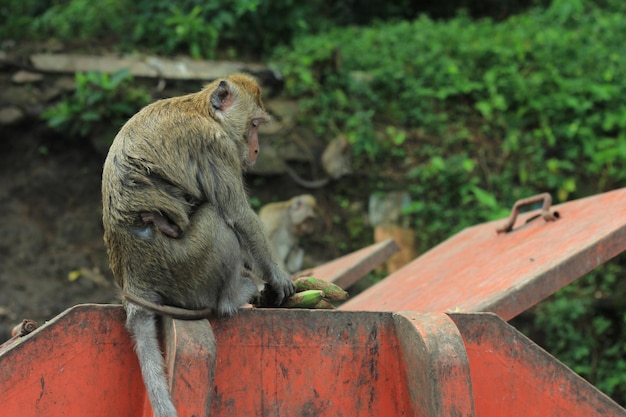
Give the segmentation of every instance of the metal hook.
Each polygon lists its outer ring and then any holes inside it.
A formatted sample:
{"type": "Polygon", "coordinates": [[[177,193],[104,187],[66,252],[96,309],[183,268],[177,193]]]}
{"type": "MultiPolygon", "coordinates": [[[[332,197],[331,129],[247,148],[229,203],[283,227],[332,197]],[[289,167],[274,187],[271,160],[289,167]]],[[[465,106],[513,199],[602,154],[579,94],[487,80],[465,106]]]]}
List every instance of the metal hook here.
{"type": "Polygon", "coordinates": [[[519,200],[514,204],[511,214],[506,224],[496,230],[498,234],[510,232],[512,230],[520,210],[523,207],[543,202],[541,216],[546,221],[556,221],[559,217],[558,212],[551,212],[550,209],[552,201],[551,195],[548,193],[544,193],[519,200]]]}

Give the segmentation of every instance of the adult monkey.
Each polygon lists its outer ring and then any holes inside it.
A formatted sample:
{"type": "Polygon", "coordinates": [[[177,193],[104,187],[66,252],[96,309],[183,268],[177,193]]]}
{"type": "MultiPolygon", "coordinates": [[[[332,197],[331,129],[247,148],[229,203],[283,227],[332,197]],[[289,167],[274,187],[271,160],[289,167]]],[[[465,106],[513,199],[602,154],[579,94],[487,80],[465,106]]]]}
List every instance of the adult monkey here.
{"type": "Polygon", "coordinates": [[[113,275],[125,294],[126,326],[132,336],[155,417],[172,417],[178,415],[171,399],[158,342],[156,313],[133,300],[146,300],[146,306],[160,305],[198,311],[200,317],[208,311],[224,316],[235,314],[238,308],[258,295],[258,289],[246,271],[251,271],[265,281],[278,305],[294,293],[294,284],[273,259],[260,220],[248,204],[242,172],[254,162],[258,153],[258,126],[270,120],[262,105],[260,88],[254,79],[242,74],[235,74],[210,84],[198,93],[158,101],[142,109],[124,125],[114,140],[104,165],[102,186],[104,238],[113,275]]]}

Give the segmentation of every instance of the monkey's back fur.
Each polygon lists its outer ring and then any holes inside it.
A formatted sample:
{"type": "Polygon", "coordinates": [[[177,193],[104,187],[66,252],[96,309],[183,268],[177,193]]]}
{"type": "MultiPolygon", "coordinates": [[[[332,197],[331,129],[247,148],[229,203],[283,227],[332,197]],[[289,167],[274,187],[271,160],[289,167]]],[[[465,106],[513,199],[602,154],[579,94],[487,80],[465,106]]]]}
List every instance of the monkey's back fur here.
{"type": "Polygon", "coordinates": [[[260,294],[251,276],[257,276],[268,284],[277,304],[294,293],[295,287],[287,274],[279,268],[271,253],[261,222],[248,203],[243,181],[243,170],[255,161],[258,151],[258,126],[270,119],[262,105],[259,85],[251,78],[240,73],[210,84],[199,93],[158,101],[142,109],[125,124],[114,140],[104,164],[102,189],[104,237],[113,274],[122,289],[127,327],[135,343],[136,352],[155,417],[176,417],[177,413],[170,395],[163,358],[159,348],[156,314],[168,314],[175,307],[227,316],[235,314],[238,308],[260,294]]]}
{"type": "MultiPolygon", "coordinates": [[[[225,298],[223,307],[245,304],[253,291],[252,286],[243,292],[238,277],[243,257],[238,238],[218,197],[244,193],[241,149],[245,148],[245,138],[240,134],[237,141],[232,140],[233,130],[245,132],[245,120],[225,129],[212,114],[207,94],[195,94],[158,101],[141,110],[126,123],[114,140],[104,165],[102,187],[104,236],[114,277],[124,291],[136,293],[153,301],[192,309],[219,308],[219,298],[225,298]],[[145,212],[157,212],[182,229],[181,238],[173,239],[159,232],[153,225],[142,222],[140,215],[145,212]]],[[[223,312],[232,314],[232,307],[223,312]]]]}

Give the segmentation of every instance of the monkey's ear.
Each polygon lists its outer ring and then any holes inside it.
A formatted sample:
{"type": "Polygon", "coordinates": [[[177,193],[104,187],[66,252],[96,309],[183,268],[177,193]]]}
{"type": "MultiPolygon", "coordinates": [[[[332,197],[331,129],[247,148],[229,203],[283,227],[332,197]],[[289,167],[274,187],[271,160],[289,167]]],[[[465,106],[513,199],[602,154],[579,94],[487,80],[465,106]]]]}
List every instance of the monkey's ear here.
{"type": "Polygon", "coordinates": [[[210,101],[213,108],[217,110],[224,111],[229,108],[233,101],[233,96],[230,85],[226,81],[222,80],[214,91],[211,95],[210,101]]]}

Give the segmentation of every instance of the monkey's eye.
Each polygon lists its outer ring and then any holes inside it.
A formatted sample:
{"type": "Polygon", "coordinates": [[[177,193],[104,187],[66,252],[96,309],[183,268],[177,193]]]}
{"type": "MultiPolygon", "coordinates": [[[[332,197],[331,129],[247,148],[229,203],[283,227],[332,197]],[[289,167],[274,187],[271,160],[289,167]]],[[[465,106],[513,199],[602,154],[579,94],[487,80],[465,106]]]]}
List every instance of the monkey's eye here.
{"type": "Polygon", "coordinates": [[[259,127],[261,123],[261,120],[259,119],[253,119],[252,121],[252,125],[255,127],[259,127]]]}

